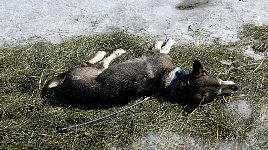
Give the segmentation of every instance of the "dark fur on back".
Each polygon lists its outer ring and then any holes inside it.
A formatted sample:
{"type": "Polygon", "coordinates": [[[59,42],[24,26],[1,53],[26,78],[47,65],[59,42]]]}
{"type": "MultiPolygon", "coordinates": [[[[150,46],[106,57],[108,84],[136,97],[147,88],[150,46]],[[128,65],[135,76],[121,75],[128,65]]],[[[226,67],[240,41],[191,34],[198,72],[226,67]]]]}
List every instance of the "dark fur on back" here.
{"type": "Polygon", "coordinates": [[[83,67],[75,68],[69,71],[64,74],[64,79],[63,83],[59,86],[53,89],[55,95],[66,99],[71,103],[80,104],[87,107],[103,107],[112,105],[125,104],[130,100],[136,98],[143,96],[148,96],[156,94],[161,92],[165,90],[164,81],[166,76],[169,72],[175,68],[175,67],[172,63],[171,59],[168,55],[155,52],[151,52],[149,55],[138,58],[131,60],[118,64],[111,66],[98,75],[96,67],[83,67]]]}

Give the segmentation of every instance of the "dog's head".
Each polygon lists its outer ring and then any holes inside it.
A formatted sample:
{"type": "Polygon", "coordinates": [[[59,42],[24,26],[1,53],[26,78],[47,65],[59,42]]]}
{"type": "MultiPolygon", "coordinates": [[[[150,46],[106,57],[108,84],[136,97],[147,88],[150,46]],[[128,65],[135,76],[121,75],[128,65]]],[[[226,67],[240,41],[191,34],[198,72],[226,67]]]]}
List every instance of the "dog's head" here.
{"type": "Polygon", "coordinates": [[[234,91],[238,90],[238,86],[232,81],[224,81],[217,77],[212,75],[207,74],[207,73],[203,68],[202,64],[197,60],[195,60],[193,64],[193,68],[191,72],[192,73],[182,75],[180,79],[177,83],[175,88],[173,92],[173,97],[176,98],[180,97],[187,101],[186,102],[186,103],[195,104],[206,103],[211,101],[215,98],[220,96],[229,95],[234,91]]]}

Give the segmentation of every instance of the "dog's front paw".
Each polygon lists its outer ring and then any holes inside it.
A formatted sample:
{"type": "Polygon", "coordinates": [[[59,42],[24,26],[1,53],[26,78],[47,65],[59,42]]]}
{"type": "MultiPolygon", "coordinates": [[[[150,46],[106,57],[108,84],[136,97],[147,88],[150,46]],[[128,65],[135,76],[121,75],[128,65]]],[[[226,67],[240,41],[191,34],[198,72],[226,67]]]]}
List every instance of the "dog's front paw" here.
{"type": "Polygon", "coordinates": [[[161,48],[164,42],[162,41],[156,41],[154,46],[154,50],[155,49],[161,50],[161,48]]]}
{"type": "Polygon", "coordinates": [[[175,40],[171,38],[167,41],[166,45],[170,45],[170,48],[175,42],[175,40]]]}
{"type": "Polygon", "coordinates": [[[117,57],[125,53],[126,51],[123,49],[116,49],[118,50],[114,51],[114,53],[117,57]]]}
{"type": "Polygon", "coordinates": [[[101,55],[99,56],[103,57],[107,54],[106,53],[105,51],[98,51],[96,55],[101,55]]]}

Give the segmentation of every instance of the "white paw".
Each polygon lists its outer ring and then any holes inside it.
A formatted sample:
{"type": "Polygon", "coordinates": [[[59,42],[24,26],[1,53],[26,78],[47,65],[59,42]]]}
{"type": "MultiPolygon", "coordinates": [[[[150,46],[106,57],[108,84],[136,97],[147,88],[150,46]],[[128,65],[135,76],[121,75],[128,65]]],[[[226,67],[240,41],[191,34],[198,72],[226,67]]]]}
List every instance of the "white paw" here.
{"type": "Polygon", "coordinates": [[[175,42],[175,40],[171,38],[167,41],[167,44],[165,45],[169,45],[171,47],[175,42]]]}
{"type": "Polygon", "coordinates": [[[92,59],[87,62],[90,64],[94,64],[99,61],[103,59],[106,54],[106,52],[104,51],[98,51],[92,59]]]}
{"type": "Polygon", "coordinates": [[[102,56],[106,55],[106,52],[104,51],[99,51],[96,53],[102,56]]]}
{"type": "Polygon", "coordinates": [[[162,50],[161,49],[161,48],[164,42],[162,41],[156,41],[154,47],[156,49],[162,50]]]}
{"type": "Polygon", "coordinates": [[[175,39],[174,41],[171,37],[166,43],[165,46],[164,46],[161,48],[160,53],[168,54],[169,53],[172,46],[175,42],[175,39]]]}
{"type": "Polygon", "coordinates": [[[126,51],[123,49],[117,49],[117,50],[113,52],[117,57],[125,53],[126,51]]]}

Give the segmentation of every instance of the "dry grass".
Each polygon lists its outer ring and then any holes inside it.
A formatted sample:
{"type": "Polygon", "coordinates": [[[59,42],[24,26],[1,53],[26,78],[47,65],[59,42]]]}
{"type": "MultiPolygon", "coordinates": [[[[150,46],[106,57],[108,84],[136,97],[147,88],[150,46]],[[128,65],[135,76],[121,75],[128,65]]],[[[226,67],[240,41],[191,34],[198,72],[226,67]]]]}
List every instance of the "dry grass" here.
{"type": "Polygon", "coordinates": [[[255,26],[251,24],[249,25],[245,25],[243,28],[243,35],[248,39],[251,41],[252,47],[255,51],[260,52],[268,52],[268,26],[255,26]]]}
{"type": "MultiPolygon", "coordinates": [[[[1,104],[0,109],[0,114],[1,118],[0,123],[0,149],[109,149],[113,147],[129,148],[140,149],[132,145],[147,134],[165,130],[174,133],[183,134],[193,137],[201,137],[209,141],[214,142],[232,138],[240,142],[246,140],[250,131],[255,128],[256,122],[260,115],[258,110],[264,106],[268,105],[267,93],[268,89],[268,59],[257,62],[249,58],[244,57],[237,51],[231,51],[227,49],[238,49],[239,45],[235,43],[224,45],[220,43],[216,43],[209,45],[177,45],[172,49],[171,56],[179,67],[190,68],[193,60],[199,58],[203,63],[209,73],[218,75],[222,79],[235,81],[240,87],[239,91],[229,97],[218,99],[211,103],[199,108],[195,113],[188,117],[181,116],[181,106],[154,99],[148,101],[143,104],[128,111],[115,118],[92,125],[70,131],[66,133],[55,133],[56,128],[64,127],[94,119],[122,108],[118,107],[101,110],[88,110],[64,106],[56,106],[49,103],[40,97],[40,92],[46,80],[56,74],[78,65],[88,59],[89,55],[99,50],[103,50],[110,52],[118,48],[123,48],[128,52],[118,59],[116,63],[132,58],[140,56],[148,51],[148,48],[153,39],[135,36],[122,32],[106,34],[87,37],[77,37],[56,45],[48,43],[39,43],[31,45],[8,48],[0,48],[0,81],[1,87],[0,100],[1,104]],[[224,114],[224,108],[226,104],[239,98],[241,94],[246,94],[253,111],[252,117],[248,119],[232,119],[224,114]],[[233,62],[231,66],[227,66],[220,63],[223,60],[228,60],[233,62]]],[[[257,146],[261,148],[267,147],[268,140],[266,135],[263,143],[257,146]]],[[[256,27],[254,30],[261,30],[260,32],[267,40],[267,34],[263,34],[261,28],[256,27]]],[[[267,131],[261,134],[268,135],[267,131]]]]}

